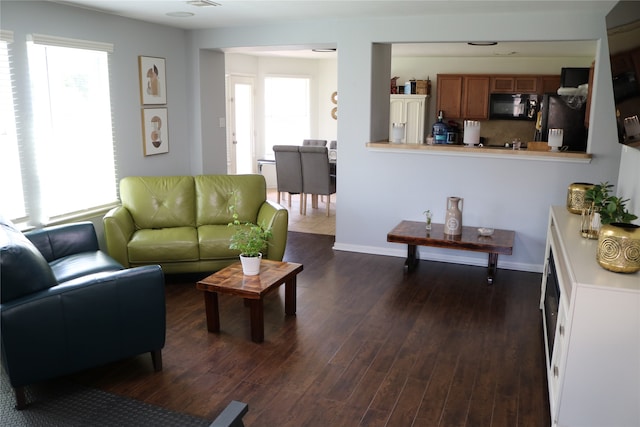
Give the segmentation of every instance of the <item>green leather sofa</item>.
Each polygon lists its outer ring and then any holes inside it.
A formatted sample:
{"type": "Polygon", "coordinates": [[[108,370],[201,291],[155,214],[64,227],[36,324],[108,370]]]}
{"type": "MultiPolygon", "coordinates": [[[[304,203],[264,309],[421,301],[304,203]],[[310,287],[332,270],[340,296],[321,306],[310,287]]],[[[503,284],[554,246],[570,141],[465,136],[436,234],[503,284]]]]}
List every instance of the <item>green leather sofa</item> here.
{"type": "Polygon", "coordinates": [[[123,178],[120,183],[120,195],[121,205],[108,212],[104,218],[104,227],[107,250],[110,256],[126,267],[159,264],[165,273],[191,273],[216,271],[238,260],[239,251],[229,249],[229,242],[234,229],[227,224],[233,220],[228,207],[234,203],[241,222],[251,222],[272,228],[272,234],[264,258],[281,261],[283,257],[286,245],[288,226],[288,211],[283,207],[266,199],[266,179],[261,175],[199,175],[195,176],[133,176],[123,178]]]}

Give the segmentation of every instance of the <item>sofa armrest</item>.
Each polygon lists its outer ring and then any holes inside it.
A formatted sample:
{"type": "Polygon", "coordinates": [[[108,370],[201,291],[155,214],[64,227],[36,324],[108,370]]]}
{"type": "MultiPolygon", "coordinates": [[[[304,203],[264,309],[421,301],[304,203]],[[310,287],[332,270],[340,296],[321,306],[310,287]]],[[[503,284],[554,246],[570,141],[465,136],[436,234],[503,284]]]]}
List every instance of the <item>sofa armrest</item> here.
{"type": "Polygon", "coordinates": [[[151,351],[159,350],[164,346],[166,324],[164,282],[163,272],[159,266],[154,265],[113,272],[98,273],[72,280],[63,284],[0,305],[0,320],[3,363],[13,387],[19,387],[151,351]]]}
{"type": "Polygon", "coordinates": [[[282,261],[286,247],[288,228],[288,211],[283,207],[267,199],[262,205],[258,213],[257,224],[267,227],[271,227],[272,232],[272,236],[269,240],[269,245],[267,249],[267,259],[278,261],[282,261]]]}
{"type": "Polygon", "coordinates": [[[112,209],[105,215],[103,219],[105,238],[108,254],[126,268],[130,268],[128,253],[128,244],[135,230],[134,222],[130,213],[125,207],[120,206],[112,209]]]}
{"type": "Polygon", "coordinates": [[[99,250],[99,246],[94,226],[91,222],[87,221],[48,227],[24,233],[25,235],[43,255],[48,262],[71,255],[86,252],[93,252],[99,250]]]}

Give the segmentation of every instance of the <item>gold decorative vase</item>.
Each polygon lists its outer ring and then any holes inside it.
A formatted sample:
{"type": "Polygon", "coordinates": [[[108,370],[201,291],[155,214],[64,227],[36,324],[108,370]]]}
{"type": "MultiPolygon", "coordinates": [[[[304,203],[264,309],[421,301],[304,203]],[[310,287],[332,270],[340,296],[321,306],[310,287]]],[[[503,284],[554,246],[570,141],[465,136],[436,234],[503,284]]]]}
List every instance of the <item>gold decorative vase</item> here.
{"type": "Polygon", "coordinates": [[[599,234],[596,258],[600,266],[610,271],[624,273],[633,273],[640,270],[640,226],[632,224],[618,223],[611,223],[601,227],[599,234]]]}
{"type": "Polygon", "coordinates": [[[574,214],[581,214],[584,208],[588,207],[589,203],[585,201],[586,191],[594,186],[593,184],[589,183],[573,183],[568,186],[566,205],[568,211],[574,214]]]}

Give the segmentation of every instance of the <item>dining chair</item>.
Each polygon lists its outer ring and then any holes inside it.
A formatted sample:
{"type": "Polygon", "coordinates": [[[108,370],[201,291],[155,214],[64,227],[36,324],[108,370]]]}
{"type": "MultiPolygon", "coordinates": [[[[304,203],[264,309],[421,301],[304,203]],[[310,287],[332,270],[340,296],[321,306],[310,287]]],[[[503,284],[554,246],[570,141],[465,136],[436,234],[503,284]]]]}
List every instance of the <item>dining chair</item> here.
{"type": "Polygon", "coordinates": [[[302,177],[301,158],[298,146],[284,145],[274,145],[273,150],[275,154],[277,187],[277,203],[280,204],[281,197],[281,193],[289,193],[288,207],[291,208],[291,198],[293,194],[300,194],[300,214],[303,214],[303,184],[302,177]]]}
{"type": "Polygon", "coordinates": [[[327,146],[327,140],[311,139],[304,139],[302,145],[305,146],[327,146]]]}
{"type": "Polygon", "coordinates": [[[312,194],[312,208],[317,208],[317,199],[318,195],[326,195],[326,212],[328,217],[330,214],[330,195],[336,193],[336,175],[330,173],[330,167],[327,147],[308,146],[299,147],[302,164],[303,190],[302,189],[303,196],[304,214],[306,214],[307,198],[307,194],[312,194]]]}

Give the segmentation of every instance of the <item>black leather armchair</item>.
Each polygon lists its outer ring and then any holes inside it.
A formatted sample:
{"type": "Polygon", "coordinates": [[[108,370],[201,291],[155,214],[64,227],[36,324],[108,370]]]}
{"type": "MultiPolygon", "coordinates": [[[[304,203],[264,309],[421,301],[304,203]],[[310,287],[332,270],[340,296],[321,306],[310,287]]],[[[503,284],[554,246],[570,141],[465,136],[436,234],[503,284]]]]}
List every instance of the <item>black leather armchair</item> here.
{"type": "Polygon", "coordinates": [[[151,351],[154,370],[162,370],[161,350],[164,346],[166,325],[165,312],[164,277],[160,266],[149,266],[126,269],[100,250],[93,225],[88,222],[52,227],[24,234],[7,221],[0,218],[0,318],[2,363],[16,395],[16,405],[20,410],[26,406],[25,386],[151,351]]]}

